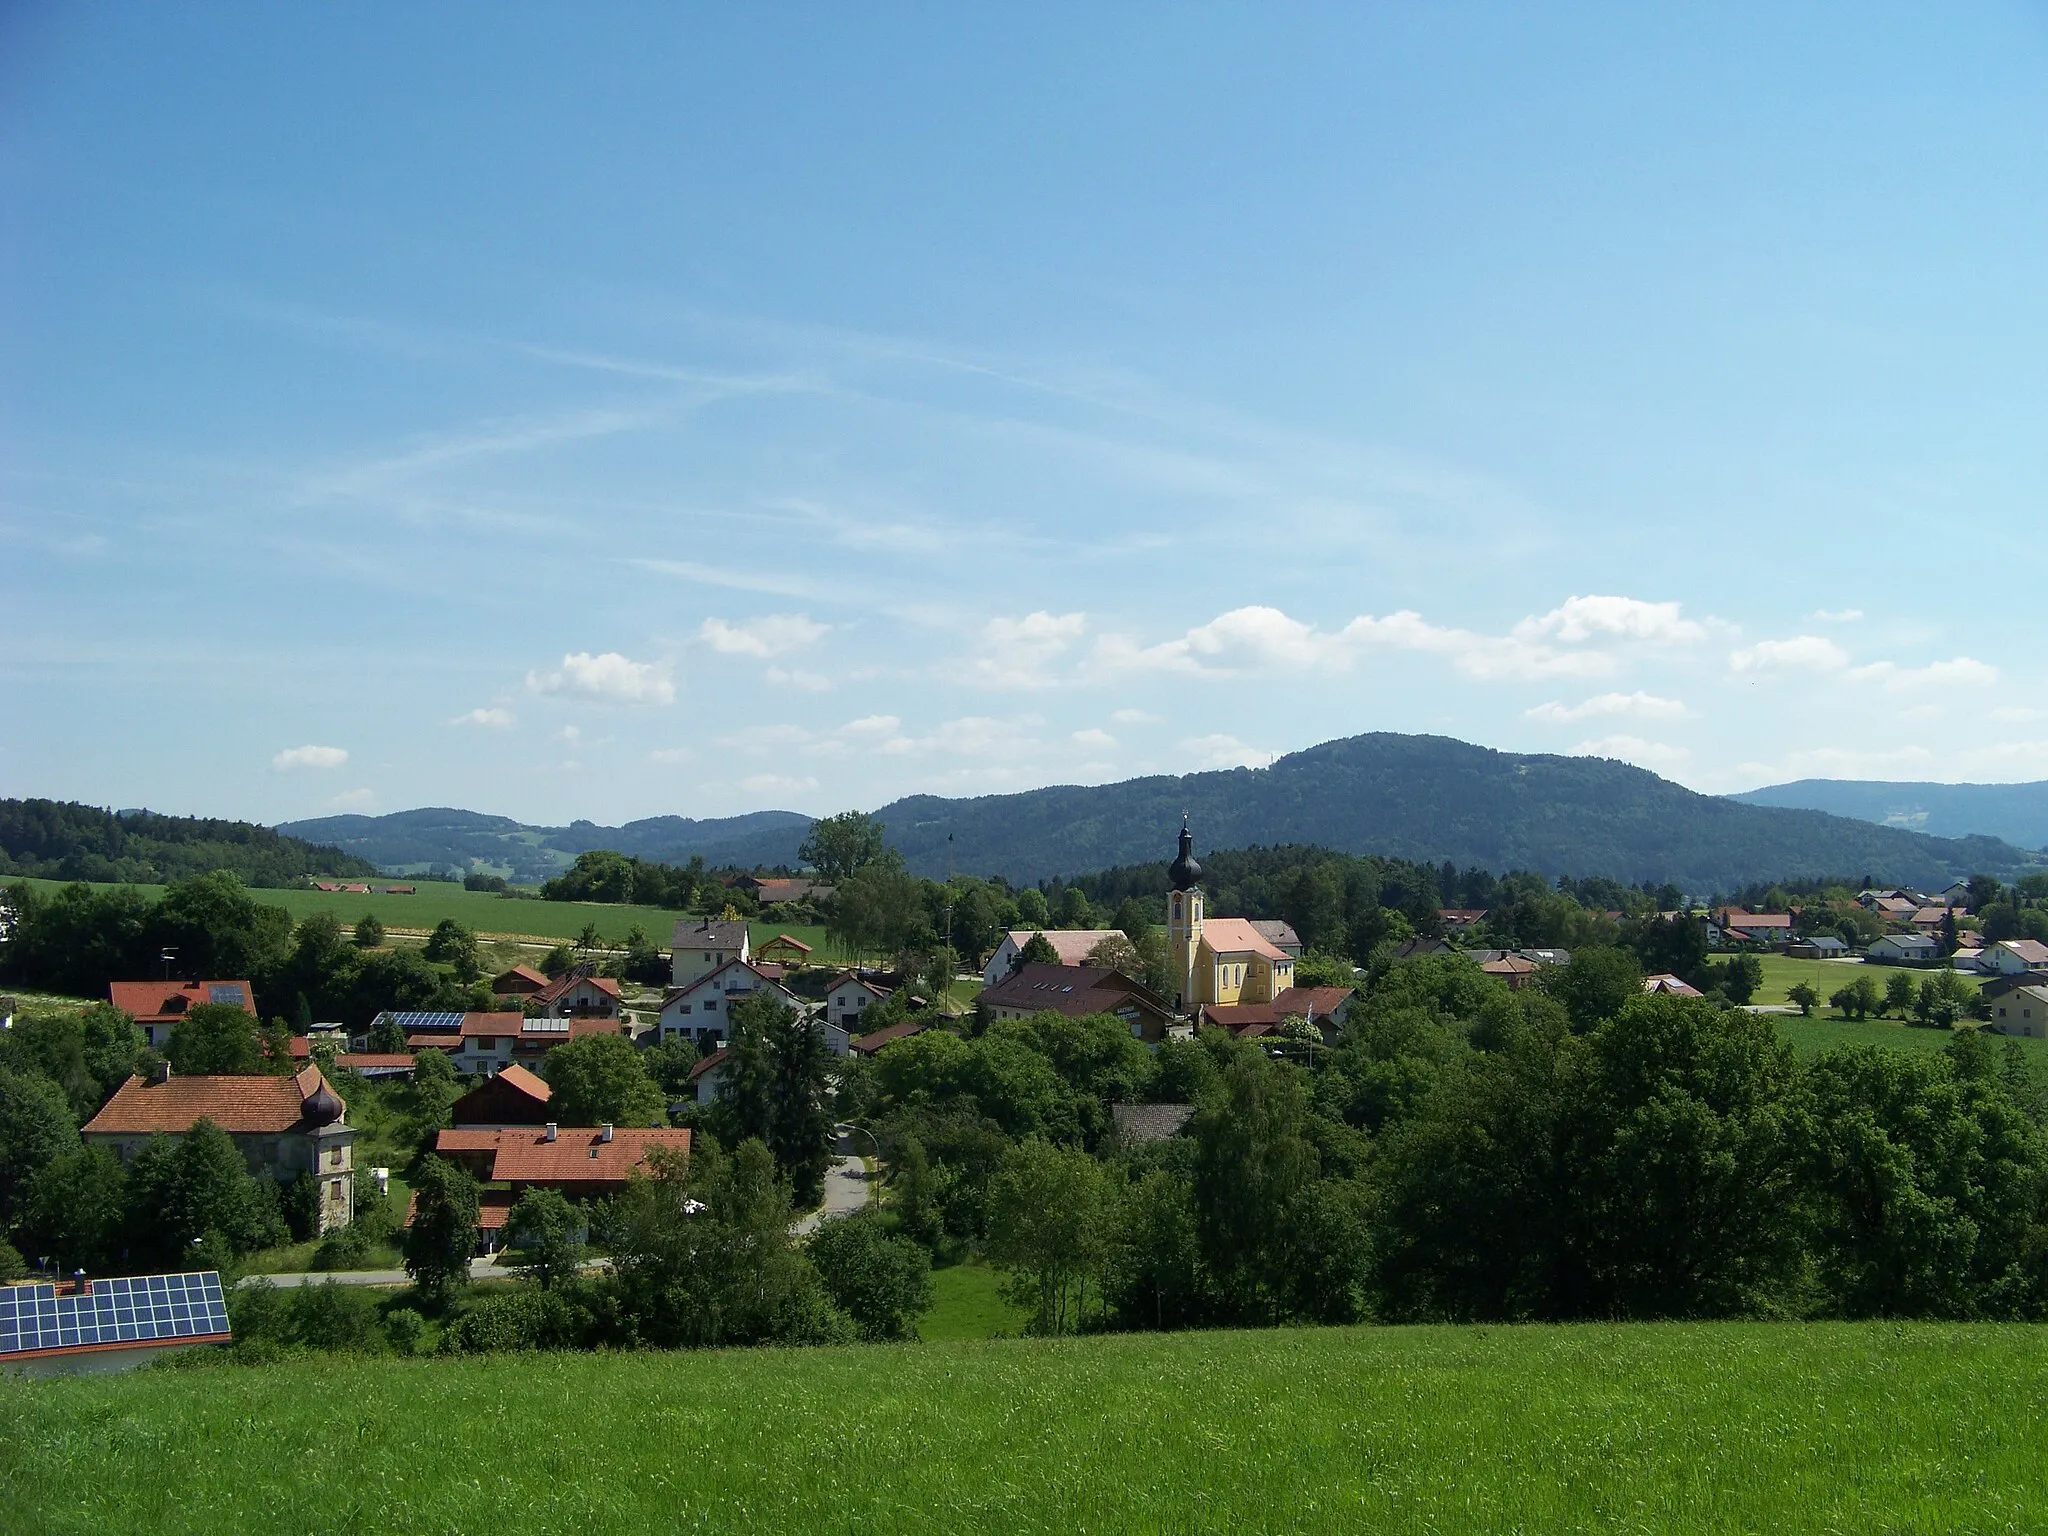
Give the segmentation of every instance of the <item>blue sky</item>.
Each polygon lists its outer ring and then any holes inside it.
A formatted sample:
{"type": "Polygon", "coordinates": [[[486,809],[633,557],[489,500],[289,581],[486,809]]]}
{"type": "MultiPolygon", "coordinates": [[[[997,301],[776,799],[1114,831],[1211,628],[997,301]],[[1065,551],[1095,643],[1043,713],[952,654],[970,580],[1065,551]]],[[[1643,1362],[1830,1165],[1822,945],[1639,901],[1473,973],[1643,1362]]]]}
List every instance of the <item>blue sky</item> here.
{"type": "Polygon", "coordinates": [[[1998,780],[2048,777],[2033,574],[2048,526],[2048,17],[2040,7],[1274,7],[344,8],[179,5],[0,12],[0,792],[266,819],[449,803],[542,821],[877,805],[907,791],[970,794],[1246,762],[1363,730],[1434,731],[1504,748],[1616,755],[1715,792],[1802,775],[1998,780]]]}

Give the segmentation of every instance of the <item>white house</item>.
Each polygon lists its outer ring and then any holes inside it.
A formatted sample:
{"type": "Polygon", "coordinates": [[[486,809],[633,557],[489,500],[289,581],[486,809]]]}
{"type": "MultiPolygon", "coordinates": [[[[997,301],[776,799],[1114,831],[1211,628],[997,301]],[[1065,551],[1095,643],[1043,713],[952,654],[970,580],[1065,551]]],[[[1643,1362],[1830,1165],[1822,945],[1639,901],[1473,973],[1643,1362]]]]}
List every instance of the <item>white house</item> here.
{"type": "Polygon", "coordinates": [[[1035,934],[1042,936],[1053,948],[1060,964],[1074,966],[1085,965],[1092,950],[1105,939],[1127,937],[1118,930],[1060,930],[1019,929],[1008,931],[984,968],[983,985],[991,988],[1011,975],[1021,952],[1035,934]]]}
{"type": "Polygon", "coordinates": [[[682,919],[675,925],[670,946],[673,987],[683,987],[732,960],[748,962],[751,957],[748,925],[743,919],[682,919]]]}
{"type": "Polygon", "coordinates": [[[729,1053],[723,1047],[701,1058],[690,1069],[688,1079],[693,1088],[696,1101],[699,1105],[709,1104],[718,1098],[725,1072],[729,1053]]]}
{"type": "Polygon", "coordinates": [[[2048,1038],[2048,986],[2027,985],[2018,987],[1997,999],[1992,1005],[1992,1015],[1989,1026],[1995,1032],[2034,1038],[2048,1038]]]}
{"type": "Polygon", "coordinates": [[[850,970],[842,973],[831,985],[826,994],[826,1018],[831,1024],[857,1034],[862,1032],[862,1019],[867,1010],[878,1006],[892,994],[888,990],[850,970]]]}
{"type": "Polygon", "coordinates": [[[2037,971],[2048,971],[2048,945],[2029,939],[2002,940],[1985,948],[1978,958],[1978,969],[1991,974],[2014,975],[2037,971]]]}
{"type": "Polygon", "coordinates": [[[1871,961],[1893,963],[1930,960],[1939,957],[1939,945],[1937,939],[1932,935],[1920,932],[1905,932],[1885,935],[1870,944],[1866,952],[1871,961]]]}
{"type": "Polygon", "coordinates": [[[781,1005],[801,1014],[805,1004],[779,982],[763,975],[750,962],[734,957],[690,982],[668,990],[658,1017],[659,1037],[664,1040],[681,1035],[699,1044],[726,1039],[730,1030],[726,1021],[731,1007],[741,999],[757,991],[765,991],[781,1005]]]}

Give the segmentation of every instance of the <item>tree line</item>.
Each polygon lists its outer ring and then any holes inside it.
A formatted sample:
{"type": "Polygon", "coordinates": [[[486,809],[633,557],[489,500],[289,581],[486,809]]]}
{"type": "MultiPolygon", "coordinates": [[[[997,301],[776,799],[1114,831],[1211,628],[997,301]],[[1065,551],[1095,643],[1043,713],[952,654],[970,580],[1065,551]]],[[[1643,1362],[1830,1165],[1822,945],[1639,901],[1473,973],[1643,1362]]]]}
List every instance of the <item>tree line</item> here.
{"type": "Polygon", "coordinates": [[[219,869],[233,870],[249,885],[284,888],[316,873],[368,877],[378,874],[374,866],[341,850],[315,845],[254,824],[224,820],[168,816],[143,810],[115,813],[98,807],[39,799],[0,799],[0,875],[106,882],[166,883],[219,869]]]}

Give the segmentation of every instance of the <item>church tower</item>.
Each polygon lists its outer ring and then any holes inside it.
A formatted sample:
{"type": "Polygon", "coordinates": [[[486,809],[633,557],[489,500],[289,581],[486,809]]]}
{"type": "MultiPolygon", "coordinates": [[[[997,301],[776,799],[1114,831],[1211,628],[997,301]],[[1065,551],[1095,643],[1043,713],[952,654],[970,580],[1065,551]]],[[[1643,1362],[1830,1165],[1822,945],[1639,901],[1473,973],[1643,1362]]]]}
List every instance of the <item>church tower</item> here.
{"type": "Polygon", "coordinates": [[[1178,854],[1168,870],[1170,889],[1168,900],[1168,949],[1180,986],[1175,1005],[1183,1012],[1193,1012],[1205,999],[1196,973],[1203,923],[1203,897],[1197,883],[1203,871],[1192,855],[1192,834],[1185,822],[1180,832],[1178,854]]]}

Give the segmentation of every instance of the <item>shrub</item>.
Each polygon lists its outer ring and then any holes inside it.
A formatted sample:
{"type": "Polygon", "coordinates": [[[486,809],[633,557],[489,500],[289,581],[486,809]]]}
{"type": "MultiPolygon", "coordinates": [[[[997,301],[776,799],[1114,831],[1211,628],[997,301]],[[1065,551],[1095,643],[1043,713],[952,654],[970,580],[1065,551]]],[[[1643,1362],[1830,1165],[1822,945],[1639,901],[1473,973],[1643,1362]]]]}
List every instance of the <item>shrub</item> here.
{"type": "Polygon", "coordinates": [[[362,1269],[373,1247],[371,1233],[360,1223],[352,1223],[327,1234],[317,1246],[312,1259],[312,1268],[323,1271],[362,1269]]]}
{"type": "Polygon", "coordinates": [[[867,1210],[824,1224],[810,1240],[807,1251],[833,1301],[851,1317],[864,1340],[895,1340],[915,1337],[917,1318],[930,1308],[934,1296],[927,1251],[907,1237],[890,1236],[877,1211],[867,1210]]]}
{"type": "Polygon", "coordinates": [[[577,1342],[574,1311],[562,1292],[522,1286],[480,1298],[449,1325],[443,1337],[443,1349],[450,1352],[504,1352],[571,1347],[577,1342]]]}

